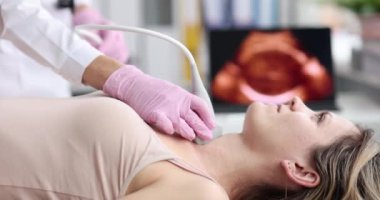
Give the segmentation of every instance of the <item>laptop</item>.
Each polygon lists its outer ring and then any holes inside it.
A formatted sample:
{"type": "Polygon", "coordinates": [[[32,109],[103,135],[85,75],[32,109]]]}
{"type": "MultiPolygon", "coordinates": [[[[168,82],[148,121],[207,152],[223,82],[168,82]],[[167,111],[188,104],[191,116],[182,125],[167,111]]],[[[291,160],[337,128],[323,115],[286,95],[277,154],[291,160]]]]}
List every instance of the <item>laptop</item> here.
{"type": "Polygon", "coordinates": [[[207,31],[210,69],[209,78],[209,90],[214,108],[216,113],[245,112],[250,103],[257,101],[273,104],[283,103],[298,95],[312,110],[337,110],[336,102],[335,79],[333,66],[330,28],[287,28],[271,29],[249,28],[251,29],[228,30],[212,29],[207,31]]]}

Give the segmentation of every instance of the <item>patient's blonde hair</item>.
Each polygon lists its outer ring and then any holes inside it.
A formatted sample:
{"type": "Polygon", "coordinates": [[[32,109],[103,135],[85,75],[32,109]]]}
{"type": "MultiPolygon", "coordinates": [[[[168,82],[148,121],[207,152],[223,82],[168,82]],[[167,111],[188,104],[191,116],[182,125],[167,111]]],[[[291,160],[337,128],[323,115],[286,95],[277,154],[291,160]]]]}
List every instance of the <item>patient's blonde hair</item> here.
{"type": "Polygon", "coordinates": [[[373,137],[373,131],[369,129],[361,129],[361,138],[345,137],[327,147],[317,149],[314,156],[317,170],[321,178],[321,182],[316,188],[307,188],[297,191],[288,191],[285,198],[285,189],[268,186],[254,186],[247,189],[236,194],[235,200],[254,200],[258,199],[275,200],[285,199],[294,200],[317,200],[321,199],[326,200],[380,200],[380,147],[373,137]]]}

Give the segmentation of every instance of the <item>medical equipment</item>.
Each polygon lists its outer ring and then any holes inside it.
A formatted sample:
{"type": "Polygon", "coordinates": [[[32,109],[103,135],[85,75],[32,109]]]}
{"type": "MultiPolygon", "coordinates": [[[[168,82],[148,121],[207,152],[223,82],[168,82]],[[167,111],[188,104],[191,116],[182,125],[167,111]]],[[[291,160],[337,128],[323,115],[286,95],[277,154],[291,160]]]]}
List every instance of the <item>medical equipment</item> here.
{"type": "MultiPolygon", "coordinates": [[[[124,26],[116,25],[101,25],[86,24],[80,25],[75,27],[76,32],[83,37],[88,38],[95,42],[100,43],[101,39],[96,35],[87,30],[108,30],[130,32],[139,33],[148,35],[163,39],[175,45],[181,49],[189,60],[191,68],[192,93],[203,99],[207,104],[212,112],[212,116],[215,120],[215,115],[211,101],[206,89],[202,81],[194,58],[189,50],[181,43],[173,38],[158,32],[146,29],[135,27],[124,26]]],[[[219,137],[222,133],[221,127],[217,125],[213,132],[213,138],[219,137]]],[[[199,144],[203,144],[204,142],[198,138],[194,141],[199,144]]]]}

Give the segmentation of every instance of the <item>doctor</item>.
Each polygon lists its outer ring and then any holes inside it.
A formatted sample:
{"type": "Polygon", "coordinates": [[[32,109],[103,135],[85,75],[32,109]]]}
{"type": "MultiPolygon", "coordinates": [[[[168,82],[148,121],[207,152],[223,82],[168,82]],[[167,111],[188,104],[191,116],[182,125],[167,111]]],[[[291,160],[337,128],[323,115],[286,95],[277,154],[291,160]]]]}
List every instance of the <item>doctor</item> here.
{"type": "Polygon", "coordinates": [[[145,74],[132,65],[123,65],[128,55],[121,34],[109,31],[97,32],[104,42],[95,48],[72,32],[68,27],[70,23],[70,9],[54,10],[58,7],[71,7],[74,14],[73,19],[74,25],[85,23],[108,23],[99,13],[85,5],[85,0],[78,0],[78,4],[67,4],[63,1],[59,4],[46,0],[46,8],[54,11],[56,17],[67,20],[60,21],[51,16],[41,5],[40,0],[0,0],[0,64],[0,96],[67,96],[69,92],[67,83],[53,75],[58,75],[74,83],[82,83],[104,91],[106,93],[128,104],[148,123],[169,134],[176,133],[189,140],[193,140],[197,136],[203,139],[208,140],[212,138],[211,130],[215,127],[210,111],[202,100],[179,87],[169,82],[158,79],[145,74]]]}
{"type": "MultiPolygon", "coordinates": [[[[18,48],[10,41],[0,38],[0,79],[4,83],[0,85],[0,96],[39,96],[62,97],[67,97],[71,96],[70,83],[58,74],[54,73],[51,69],[36,61],[31,58],[25,53],[18,48]]],[[[68,27],[89,23],[98,24],[104,24],[109,23],[95,9],[91,8],[91,0],[41,0],[41,6],[52,15],[55,19],[59,20],[68,27]]],[[[125,64],[127,57],[127,49],[121,32],[113,31],[97,31],[98,36],[102,38],[102,42],[100,45],[93,43],[89,40],[90,44],[106,55],[111,57],[125,64]]]]}

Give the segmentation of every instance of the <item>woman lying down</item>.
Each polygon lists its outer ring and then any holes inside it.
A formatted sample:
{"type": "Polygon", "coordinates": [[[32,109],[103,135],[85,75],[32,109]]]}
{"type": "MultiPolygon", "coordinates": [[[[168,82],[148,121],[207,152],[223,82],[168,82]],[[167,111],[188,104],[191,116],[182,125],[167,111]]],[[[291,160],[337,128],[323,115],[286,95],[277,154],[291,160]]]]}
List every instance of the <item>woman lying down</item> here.
{"type": "Polygon", "coordinates": [[[45,199],[89,199],[166,200],[281,199],[351,199],[380,200],[380,149],[369,130],[360,129],[351,122],[328,112],[315,112],[306,107],[300,99],[296,98],[285,104],[277,106],[254,103],[247,109],[243,131],[239,134],[227,134],[205,145],[200,145],[172,136],[161,134],[150,127],[130,108],[117,100],[106,97],[84,97],[67,99],[0,99],[0,199],[40,200],[45,199]]]}

